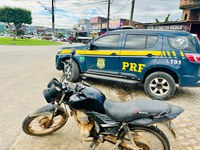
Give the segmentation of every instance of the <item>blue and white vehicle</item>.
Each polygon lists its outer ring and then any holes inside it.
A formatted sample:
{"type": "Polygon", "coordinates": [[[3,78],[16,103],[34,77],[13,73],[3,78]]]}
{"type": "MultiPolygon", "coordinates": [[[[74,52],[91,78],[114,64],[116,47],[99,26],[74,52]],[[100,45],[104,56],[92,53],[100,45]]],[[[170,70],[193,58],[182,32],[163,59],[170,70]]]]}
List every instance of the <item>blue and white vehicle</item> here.
{"type": "Polygon", "coordinates": [[[200,86],[200,45],[198,39],[190,33],[181,31],[169,31],[147,30],[138,30],[133,29],[129,30],[118,30],[109,32],[91,41],[87,44],[83,46],[72,47],[65,47],[58,51],[56,58],[56,68],[59,70],[63,70],[63,65],[61,62],[69,59],[71,48],[76,48],[76,55],[73,56],[73,63],[71,72],[68,77],[68,81],[77,81],[81,75],[87,77],[135,84],[139,83],[144,84],[144,91],[151,97],[157,99],[169,99],[174,93],[176,89],[176,85],[183,87],[191,87],[200,86]]]}

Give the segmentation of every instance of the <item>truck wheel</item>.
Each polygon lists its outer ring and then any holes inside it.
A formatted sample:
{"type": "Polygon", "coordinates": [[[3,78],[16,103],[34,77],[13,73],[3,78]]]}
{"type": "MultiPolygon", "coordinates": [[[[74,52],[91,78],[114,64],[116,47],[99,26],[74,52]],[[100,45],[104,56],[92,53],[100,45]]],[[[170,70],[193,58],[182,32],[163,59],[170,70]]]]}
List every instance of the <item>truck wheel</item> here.
{"type": "Polygon", "coordinates": [[[67,80],[71,82],[77,82],[78,81],[80,77],[80,73],[78,65],[75,61],[72,62],[72,66],[71,70],[70,70],[68,75],[67,76],[67,80]]]}
{"type": "Polygon", "coordinates": [[[168,74],[164,72],[155,72],[153,73],[152,73],[148,76],[147,77],[144,84],[144,89],[147,95],[152,98],[157,99],[167,100],[168,99],[173,95],[176,89],[176,87],[174,79],[168,74]]]}

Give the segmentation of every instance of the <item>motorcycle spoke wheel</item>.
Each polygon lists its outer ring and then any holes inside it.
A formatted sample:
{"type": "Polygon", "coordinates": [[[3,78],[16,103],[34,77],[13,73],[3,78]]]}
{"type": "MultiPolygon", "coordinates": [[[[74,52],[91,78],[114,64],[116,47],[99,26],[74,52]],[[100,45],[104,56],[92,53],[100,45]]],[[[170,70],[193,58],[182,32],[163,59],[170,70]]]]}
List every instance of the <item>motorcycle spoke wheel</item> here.
{"type": "Polygon", "coordinates": [[[33,120],[32,121],[29,126],[29,130],[36,134],[41,134],[53,131],[54,130],[60,126],[60,123],[61,125],[64,121],[64,117],[63,119],[60,115],[58,116],[57,116],[53,119],[53,123],[52,121],[51,123],[49,118],[44,116],[40,116],[36,118],[33,120]],[[47,124],[50,122],[50,125],[47,124]]]}
{"type": "MultiPolygon", "coordinates": [[[[143,150],[169,150],[170,148],[169,143],[167,138],[162,131],[161,132],[158,128],[151,126],[153,127],[135,127],[130,129],[131,131],[132,136],[134,141],[137,146],[143,150]]],[[[124,143],[131,144],[131,142],[128,137],[123,131],[120,136],[124,143]]],[[[127,149],[123,148],[121,149],[125,150],[127,149]]]]}
{"type": "Polygon", "coordinates": [[[61,114],[54,117],[53,120],[50,120],[48,117],[44,116],[40,115],[42,116],[31,117],[27,117],[23,123],[23,130],[26,134],[36,136],[41,136],[51,134],[51,133],[56,131],[64,126],[67,121],[67,117],[66,116],[61,114]]]}

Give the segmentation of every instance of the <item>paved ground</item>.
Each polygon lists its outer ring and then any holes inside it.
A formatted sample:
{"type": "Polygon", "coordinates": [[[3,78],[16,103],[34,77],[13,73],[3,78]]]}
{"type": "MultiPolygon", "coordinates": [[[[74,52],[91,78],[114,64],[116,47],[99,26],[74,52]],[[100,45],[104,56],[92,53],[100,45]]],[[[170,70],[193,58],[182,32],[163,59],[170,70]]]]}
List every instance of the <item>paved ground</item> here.
{"type": "MultiPolygon", "coordinates": [[[[62,73],[55,70],[54,63],[54,58],[56,51],[59,47],[58,46],[46,47],[20,47],[0,46],[0,64],[1,68],[0,81],[1,84],[0,89],[0,102],[1,106],[0,113],[1,114],[0,119],[1,125],[0,132],[0,149],[5,150],[9,149],[14,150],[41,150],[39,149],[48,150],[54,150],[52,149],[61,150],[75,150],[73,149],[83,150],[88,149],[88,143],[81,143],[81,138],[79,135],[79,131],[71,117],[66,125],[59,131],[49,136],[43,137],[32,137],[24,134],[21,129],[21,124],[26,115],[33,110],[45,104],[42,94],[43,89],[45,89],[46,85],[51,78],[55,77],[59,78],[62,73]]],[[[173,149],[200,150],[200,99],[200,95],[199,88],[178,88],[178,89],[173,98],[168,102],[185,107],[185,112],[174,121],[179,132],[179,138],[175,141],[163,126],[158,126],[167,134],[173,149]]],[[[103,82],[99,80],[94,81],[92,80],[86,80],[92,85],[103,91],[108,98],[116,100],[128,100],[146,97],[142,87],[129,87],[129,89],[124,90],[124,85],[111,82],[103,82]]],[[[109,147],[101,145],[99,149],[111,149],[109,147]]]]}

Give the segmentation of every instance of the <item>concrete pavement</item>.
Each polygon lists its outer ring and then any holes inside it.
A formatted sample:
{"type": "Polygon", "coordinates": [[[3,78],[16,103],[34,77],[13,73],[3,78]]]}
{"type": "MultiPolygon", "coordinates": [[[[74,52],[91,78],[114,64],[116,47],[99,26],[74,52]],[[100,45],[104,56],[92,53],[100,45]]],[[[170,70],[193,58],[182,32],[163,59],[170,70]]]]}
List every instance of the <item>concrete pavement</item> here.
{"type": "MultiPolygon", "coordinates": [[[[0,113],[1,114],[0,119],[1,124],[0,131],[0,149],[5,150],[9,149],[14,150],[23,150],[27,149],[32,150],[37,150],[41,149],[48,150],[67,150],[78,149],[83,150],[88,149],[89,143],[81,143],[81,138],[77,127],[72,118],[67,123],[61,130],[49,136],[41,137],[34,137],[26,135],[22,132],[21,124],[26,115],[35,109],[45,104],[46,104],[44,99],[42,93],[50,79],[54,77],[59,78],[62,72],[58,72],[55,68],[54,58],[57,50],[60,46],[25,47],[7,46],[0,46],[0,84],[1,82],[0,91],[0,102],[1,106],[0,113]]],[[[171,149],[200,150],[200,98],[199,88],[178,88],[178,89],[173,98],[168,102],[170,103],[179,105],[184,107],[185,109],[184,113],[174,120],[176,126],[179,131],[179,138],[175,141],[163,126],[161,127],[168,137],[172,146],[171,149]]],[[[138,87],[130,86],[129,90],[124,90],[124,84],[114,84],[111,82],[103,82],[99,80],[87,80],[91,85],[98,88],[103,91],[108,98],[115,100],[124,100],[142,98],[147,98],[143,91],[143,87],[138,87]]],[[[110,149],[103,145],[98,149],[110,149]]]]}

